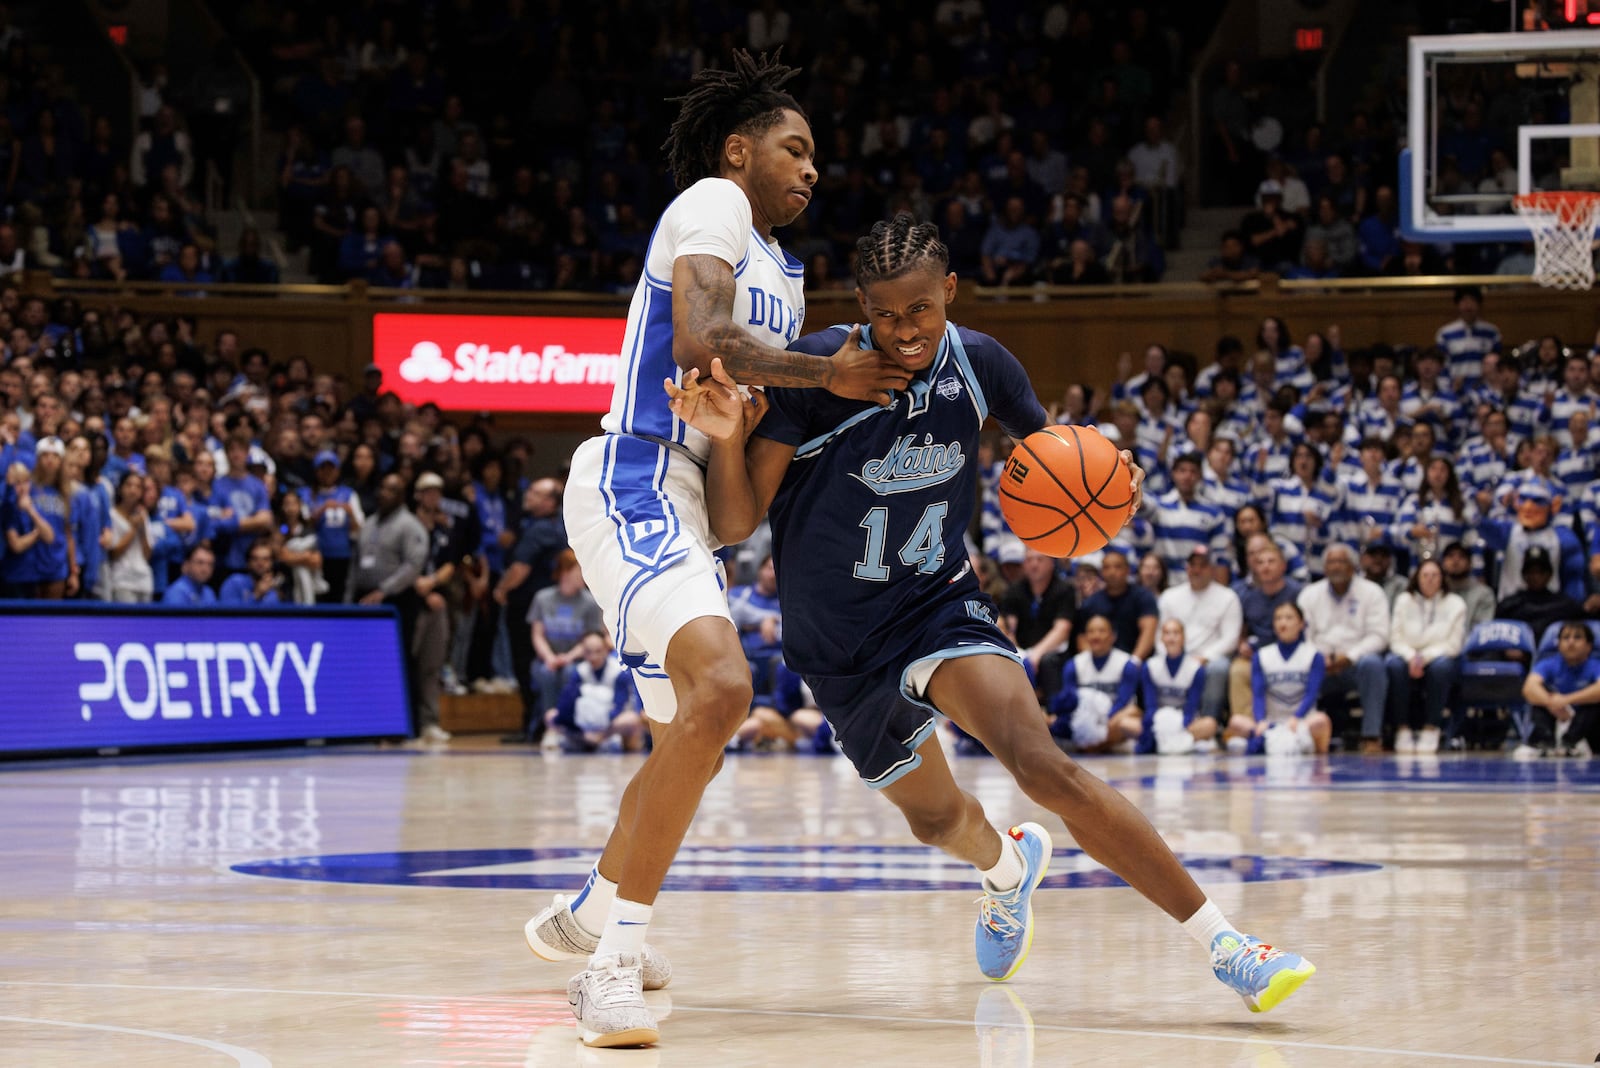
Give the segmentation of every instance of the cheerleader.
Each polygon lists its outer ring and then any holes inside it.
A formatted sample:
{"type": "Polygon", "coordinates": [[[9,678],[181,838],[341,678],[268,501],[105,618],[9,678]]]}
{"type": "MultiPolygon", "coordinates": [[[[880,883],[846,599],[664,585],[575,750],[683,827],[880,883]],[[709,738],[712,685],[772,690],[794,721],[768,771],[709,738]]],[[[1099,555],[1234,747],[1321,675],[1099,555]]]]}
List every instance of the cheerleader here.
{"type": "Polygon", "coordinates": [[[1174,617],[1162,624],[1159,636],[1166,655],[1152,657],[1141,667],[1141,688],[1144,716],[1136,750],[1141,753],[1180,754],[1200,749],[1207,751],[1213,750],[1217,724],[1213,717],[1199,715],[1205,681],[1204,666],[1198,659],[1186,653],[1184,625],[1174,617]]]}
{"type": "Polygon", "coordinates": [[[1227,732],[1229,752],[1237,752],[1247,747],[1252,751],[1265,751],[1268,755],[1287,754],[1327,753],[1332,727],[1329,716],[1314,708],[1325,673],[1324,656],[1302,638],[1305,627],[1303,614],[1294,602],[1285,602],[1275,609],[1272,622],[1277,642],[1262,646],[1255,654],[1252,666],[1253,721],[1235,715],[1230,721],[1227,732]]]}
{"type": "Polygon", "coordinates": [[[1128,653],[1114,647],[1115,632],[1109,618],[1096,614],[1086,622],[1084,634],[1086,650],[1077,654],[1063,667],[1061,689],[1050,702],[1051,732],[1059,737],[1070,738],[1081,752],[1103,752],[1140,736],[1144,719],[1136,700],[1139,682],[1139,662],[1128,653]]]}

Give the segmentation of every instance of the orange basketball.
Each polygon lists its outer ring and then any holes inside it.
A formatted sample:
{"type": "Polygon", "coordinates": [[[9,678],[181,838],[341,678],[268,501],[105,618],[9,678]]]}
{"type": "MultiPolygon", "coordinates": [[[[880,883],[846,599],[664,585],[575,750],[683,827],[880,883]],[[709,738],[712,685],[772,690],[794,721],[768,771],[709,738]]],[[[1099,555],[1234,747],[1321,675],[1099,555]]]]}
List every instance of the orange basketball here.
{"type": "Polygon", "coordinates": [[[1056,425],[1037,431],[1018,444],[1003,468],[999,489],[1000,508],[1012,531],[1030,547],[1057,558],[1086,555],[1103,548],[1128,520],[1133,499],[1131,473],[1120,460],[1118,447],[1092,427],[1056,425]]]}

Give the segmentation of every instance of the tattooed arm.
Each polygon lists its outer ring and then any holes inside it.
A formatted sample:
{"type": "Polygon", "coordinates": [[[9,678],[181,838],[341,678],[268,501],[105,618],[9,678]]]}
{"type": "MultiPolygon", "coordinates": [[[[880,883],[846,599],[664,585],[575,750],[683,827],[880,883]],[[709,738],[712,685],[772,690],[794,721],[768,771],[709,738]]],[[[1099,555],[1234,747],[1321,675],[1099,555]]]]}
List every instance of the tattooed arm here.
{"type": "Polygon", "coordinates": [[[715,255],[690,255],[677,258],[673,268],[673,358],[682,370],[697,369],[705,379],[710,379],[712,357],[720,358],[729,375],[745,385],[828,389],[839,396],[887,404],[892,390],[905,388],[911,374],[876,351],[859,347],[860,327],[852,329],[843,346],[831,357],[813,356],[763,344],[734,323],[732,318],[736,285],[732,267],[715,255]]]}

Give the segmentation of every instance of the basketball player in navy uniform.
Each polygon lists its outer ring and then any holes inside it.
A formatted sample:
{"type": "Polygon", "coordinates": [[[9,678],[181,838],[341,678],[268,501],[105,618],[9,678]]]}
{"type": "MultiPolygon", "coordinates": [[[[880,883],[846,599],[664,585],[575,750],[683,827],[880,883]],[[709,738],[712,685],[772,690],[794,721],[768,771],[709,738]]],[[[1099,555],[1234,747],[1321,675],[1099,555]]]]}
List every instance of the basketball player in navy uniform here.
{"type": "MultiPolygon", "coordinates": [[[[713,440],[706,486],[713,532],[725,542],[745,538],[770,506],[786,661],[806,679],[859,775],[901,809],[917,838],[973,865],[984,886],[974,938],[981,971],[995,981],[1016,973],[1033,935],[1031,896],[1046,872],[1053,846],[1045,828],[1030,822],[1002,833],[990,825],[978,800],[959,788],[935,736],[936,710],[979,739],[1011,773],[1028,798],[1060,816],[1082,848],[1177,920],[1209,951],[1214,973],[1258,1012],[1273,1008],[1315,971],[1305,959],[1237,932],[1202,892],[1150,824],[1128,800],[1062,753],[1049,734],[1017,649],[996,626],[996,609],[971,572],[963,542],[976,496],[979,429],[991,413],[1014,439],[1044,427],[1047,418],[1019,361],[993,338],[947,322],[945,310],[957,289],[935,227],[902,214],[858,242],[857,295],[866,320],[859,343],[879,350],[913,376],[887,407],[852,401],[812,389],[769,389],[760,423],[761,400],[741,403],[735,380],[714,360],[710,379],[666,384],[673,411],[713,440]]],[[[856,332],[841,325],[798,340],[797,350],[822,355],[856,343],[856,332]]],[[[1123,453],[1136,492],[1142,476],[1123,453]]]]}
{"type": "Polygon", "coordinates": [[[806,209],[817,174],[811,129],[797,102],[780,87],[798,71],[736,51],[733,70],[703,69],[694,78],[663,148],[681,193],[665,210],[652,235],[641,279],[631,302],[611,409],[602,422],[603,434],[582,444],[573,455],[563,507],[568,536],[624,664],[632,670],[646,714],[655,723],[653,752],[624,791],[617,824],[585,888],[571,901],[559,898],[524,927],[529,946],[546,959],[589,958],[589,966],[568,985],[581,1040],[599,1047],[651,1044],[660,1036],[641,989],[665,985],[670,969],[644,942],[655,897],[726,746],[748,713],[752,698],[751,674],[730,614],[704,501],[707,439],[674,416],[661,397],[659,382],[695,370],[707,372],[714,356],[749,386],[819,387],[871,409],[910,380],[906,369],[853,341],[826,353],[788,352],[804,321],[803,264],[783,251],[771,234],[806,209]]]}

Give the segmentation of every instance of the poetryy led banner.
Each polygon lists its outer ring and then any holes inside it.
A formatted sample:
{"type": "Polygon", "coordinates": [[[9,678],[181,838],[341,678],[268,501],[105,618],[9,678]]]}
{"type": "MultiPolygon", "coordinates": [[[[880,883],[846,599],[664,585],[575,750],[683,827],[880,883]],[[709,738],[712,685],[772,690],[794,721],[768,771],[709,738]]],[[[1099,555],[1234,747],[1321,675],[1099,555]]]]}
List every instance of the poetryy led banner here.
{"type": "Polygon", "coordinates": [[[598,413],[608,411],[619,365],[626,322],[623,318],[600,318],[382,313],[373,315],[373,361],[384,373],[384,386],[409,404],[434,403],[446,410],[483,410],[598,413]]]}
{"type": "Polygon", "coordinates": [[[324,609],[205,612],[147,607],[0,602],[0,754],[400,736],[412,733],[397,617],[388,610],[324,609]]]}

